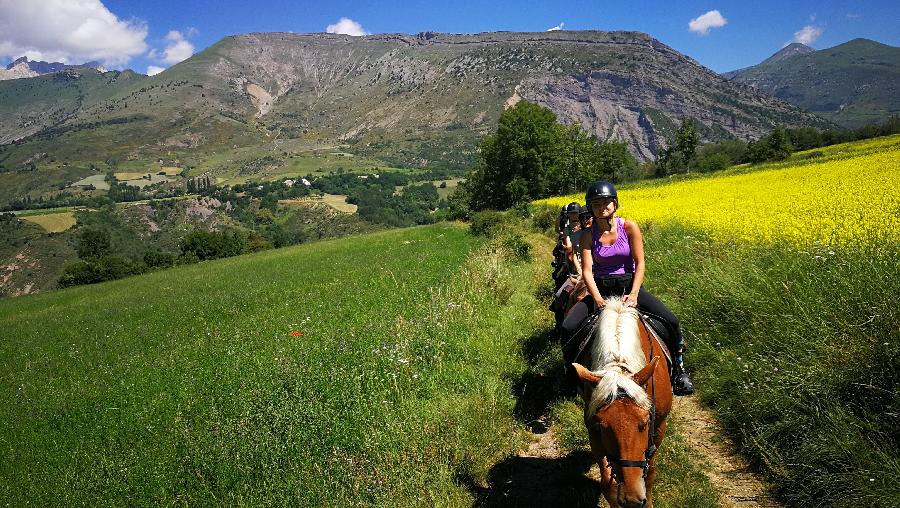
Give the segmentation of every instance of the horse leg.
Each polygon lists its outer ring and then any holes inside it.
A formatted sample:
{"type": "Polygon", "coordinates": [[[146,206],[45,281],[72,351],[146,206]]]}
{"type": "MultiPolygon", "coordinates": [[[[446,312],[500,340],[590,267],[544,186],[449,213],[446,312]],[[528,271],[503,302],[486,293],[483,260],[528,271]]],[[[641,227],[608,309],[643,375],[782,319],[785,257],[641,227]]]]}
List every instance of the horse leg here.
{"type": "Polygon", "coordinates": [[[600,487],[601,485],[601,491],[609,504],[610,508],[618,508],[617,498],[615,484],[611,474],[611,470],[606,458],[606,453],[600,442],[599,435],[595,437],[591,431],[589,435],[590,446],[599,466],[601,478],[600,487]]]}

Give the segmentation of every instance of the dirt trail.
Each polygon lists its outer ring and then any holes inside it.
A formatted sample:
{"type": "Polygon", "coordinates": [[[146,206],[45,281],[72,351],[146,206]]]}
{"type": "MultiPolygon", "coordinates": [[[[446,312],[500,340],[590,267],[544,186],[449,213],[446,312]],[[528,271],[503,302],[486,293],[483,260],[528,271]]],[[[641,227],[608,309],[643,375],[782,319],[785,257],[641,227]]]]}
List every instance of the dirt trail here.
{"type": "MultiPolygon", "coordinates": [[[[586,507],[607,506],[601,498],[598,468],[592,455],[586,451],[565,454],[559,448],[552,428],[548,430],[543,425],[535,425],[537,431],[532,433],[533,440],[525,450],[495,466],[488,480],[489,487],[473,489],[478,499],[476,506],[494,507],[505,506],[528,507],[565,506],[586,507]]],[[[696,455],[719,494],[722,508],[782,508],[768,494],[764,483],[750,470],[746,461],[736,453],[734,445],[725,438],[711,412],[703,407],[692,397],[677,397],[670,419],[674,420],[680,432],[696,455]]]]}
{"type": "Polygon", "coordinates": [[[782,505],[773,500],[767,492],[765,485],[756,474],[751,471],[746,460],[736,452],[736,447],[725,435],[710,411],[702,407],[694,397],[676,397],[673,411],[669,418],[674,420],[681,434],[695,453],[710,466],[704,469],[720,496],[720,501],[724,508],[780,508],[782,505]]]}

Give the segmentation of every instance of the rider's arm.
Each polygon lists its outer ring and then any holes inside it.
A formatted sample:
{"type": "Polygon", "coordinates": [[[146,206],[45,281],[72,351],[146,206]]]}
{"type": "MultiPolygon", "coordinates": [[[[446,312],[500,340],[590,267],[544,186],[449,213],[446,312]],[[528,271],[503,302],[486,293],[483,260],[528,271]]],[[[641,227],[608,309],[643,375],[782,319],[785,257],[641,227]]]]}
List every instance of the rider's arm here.
{"type": "Polygon", "coordinates": [[[564,241],[564,246],[566,254],[567,259],[570,265],[571,266],[575,267],[576,271],[580,276],[582,272],[582,268],[578,261],[575,250],[574,246],[571,241],[567,234],[564,241]]]}
{"type": "Polygon", "coordinates": [[[605,301],[600,294],[593,277],[591,247],[592,249],[592,235],[590,230],[585,230],[582,233],[579,243],[581,246],[581,257],[582,279],[586,286],[590,295],[595,301],[598,307],[605,305],[605,301]]]}
{"type": "Polygon", "coordinates": [[[641,232],[637,224],[632,221],[625,221],[625,228],[628,235],[631,251],[635,264],[635,271],[632,284],[632,291],[625,299],[626,303],[637,302],[638,293],[643,282],[645,271],[645,261],[643,241],[641,232]]]}

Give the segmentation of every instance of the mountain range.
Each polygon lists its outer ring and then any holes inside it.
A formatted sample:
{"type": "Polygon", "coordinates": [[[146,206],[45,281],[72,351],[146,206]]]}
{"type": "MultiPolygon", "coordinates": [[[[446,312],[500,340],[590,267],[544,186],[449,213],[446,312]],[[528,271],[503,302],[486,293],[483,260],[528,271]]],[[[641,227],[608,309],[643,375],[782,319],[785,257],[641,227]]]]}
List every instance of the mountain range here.
{"type": "Polygon", "coordinates": [[[0,80],[18,79],[31,77],[60,72],[73,69],[93,69],[104,73],[106,70],[99,62],[93,61],[82,64],[71,65],[57,62],[50,63],[42,61],[30,61],[27,57],[23,56],[15,60],[4,69],[0,69],[0,80]]]}
{"type": "Polygon", "coordinates": [[[477,138],[492,130],[503,109],[523,98],[551,108],[565,123],[576,122],[602,140],[623,140],[640,160],[654,160],[683,117],[694,117],[699,123],[701,136],[708,140],[758,137],[777,125],[827,127],[829,122],[749,86],[728,80],[644,33],[628,32],[560,31],[556,32],[453,35],[426,32],[416,35],[386,34],[357,37],[327,34],[262,33],[231,36],[155,76],[81,69],[0,83],[0,144],[0,165],[13,169],[40,155],[70,162],[115,158],[148,160],[191,152],[199,156],[286,139],[329,141],[349,145],[348,151],[405,166],[453,165],[469,168],[474,162],[477,138]]]}
{"type": "Polygon", "coordinates": [[[871,40],[858,38],[832,48],[817,50],[798,43],[789,45],[758,65],[722,74],[728,79],[751,86],[772,96],[790,102],[846,128],[855,128],[885,121],[892,115],[900,114],[900,48],[879,43],[871,40]]]}

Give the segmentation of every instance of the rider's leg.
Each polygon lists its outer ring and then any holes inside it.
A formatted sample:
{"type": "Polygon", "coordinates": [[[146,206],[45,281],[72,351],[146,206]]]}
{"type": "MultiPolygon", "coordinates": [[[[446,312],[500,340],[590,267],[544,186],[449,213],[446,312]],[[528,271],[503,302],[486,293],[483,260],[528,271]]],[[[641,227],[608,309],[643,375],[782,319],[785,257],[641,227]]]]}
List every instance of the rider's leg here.
{"type": "Polygon", "coordinates": [[[577,354],[579,338],[573,337],[579,331],[584,323],[595,309],[595,303],[592,297],[589,295],[574,305],[563,320],[560,327],[560,341],[562,348],[564,367],[567,381],[573,386],[578,385],[578,377],[571,363],[577,359],[573,357],[577,354]]]}
{"type": "Polygon", "coordinates": [[[691,395],[694,391],[693,382],[684,367],[684,353],[686,349],[678,318],[658,299],[642,287],[639,292],[638,299],[638,305],[639,309],[660,317],[667,328],[669,339],[667,343],[673,358],[673,374],[672,378],[673,390],[676,395],[691,395]]]}

